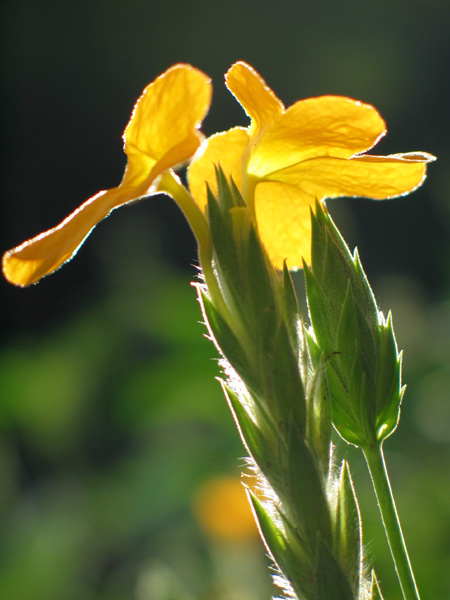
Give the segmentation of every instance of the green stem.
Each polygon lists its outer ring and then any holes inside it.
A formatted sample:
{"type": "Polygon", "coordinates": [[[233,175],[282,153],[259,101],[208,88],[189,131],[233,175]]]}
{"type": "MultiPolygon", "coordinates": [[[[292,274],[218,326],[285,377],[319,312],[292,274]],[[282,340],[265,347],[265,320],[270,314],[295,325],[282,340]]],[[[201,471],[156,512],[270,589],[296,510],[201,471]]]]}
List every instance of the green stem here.
{"type": "Polygon", "coordinates": [[[420,600],[404,539],[386,468],[382,447],[380,443],[376,443],[363,449],[377,498],[378,504],[393,560],[403,595],[404,600],[420,600]]]}

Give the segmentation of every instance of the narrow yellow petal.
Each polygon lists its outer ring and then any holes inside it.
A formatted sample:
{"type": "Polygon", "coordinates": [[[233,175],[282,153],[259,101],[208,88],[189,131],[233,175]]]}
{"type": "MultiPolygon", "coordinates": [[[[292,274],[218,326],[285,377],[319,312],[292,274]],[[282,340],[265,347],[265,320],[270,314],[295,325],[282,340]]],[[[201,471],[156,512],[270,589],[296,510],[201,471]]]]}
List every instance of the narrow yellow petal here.
{"type": "Polygon", "coordinates": [[[4,255],[2,265],[4,275],[10,282],[20,286],[26,286],[36,282],[42,277],[54,271],[71,258],[96,224],[110,213],[114,208],[153,191],[152,187],[161,174],[192,157],[204,138],[197,129],[209,107],[211,98],[211,86],[209,78],[201,72],[188,65],[179,64],[169,69],[146,88],[134,108],[132,116],[124,133],[125,151],[128,157],[128,164],[120,186],[100,193],[89,199],[57,226],[25,242],[4,255]]]}
{"type": "Polygon", "coordinates": [[[188,182],[190,190],[200,208],[204,211],[207,203],[206,181],[214,193],[217,194],[215,167],[220,166],[228,179],[232,177],[238,187],[242,188],[242,157],[248,142],[248,130],[237,127],[221,133],[216,134],[207,139],[199,157],[194,159],[188,170],[188,182]]]}
{"type": "Polygon", "coordinates": [[[25,242],[19,246],[5,253],[2,260],[2,268],[5,278],[11,283],[23,287],[33,284],[43,277],[53,272],[74,256],[83,242],[98,222],[107,216],[115,207],[119,206],[144,194],[146,190],[145,183],[140,189],[135,187],[118,187],[105,191],[100,192],[88,200],[72,213],[57,226],[25,242]]]}
{"type": "Polygon", "coordinates": [[[266,131],[253,151],[248,163],[249,172],[259,177],[263,177],[272,172],[305,160],[319,156],[332,156],[342,158],[348,158],[372,148],[386,132],[385,122],[374,107],[349,98],[336,96],[323,96],[299,101],[286,110],[266,131]]]}
{"type": "Polygon", "coordinates": [[[260,133],[264,130],[283,112],[284,108],[283,104],[258,73],[251,66],[241,61],[234,64],[229,70],[226,75],[226,85],[231,92],[243,107],[247,114],[252,119],[251,132],[251,137],[258,137],[260,133]]]}
{"type": "Polygon", "coordinates": [[[310,216],[310,206],[314,204],[315,198],[304,193],[298,188],[280,183],[263,182],[256,186],[256,197],[255,208],[257,225],[261,239],[269,257],[274,266],[281,269],[285,260],[289,269],[294,270],[302,267],[302,256],[306,262],[310,262],[311,229],[310,216]]]}
{"type": "Polygon", "coordinates": [[[195,132],[210,107],[212,89],[210,80],[205,74],[189,65],[177,64],[169,69],[146,87],[134,108],[131,119],[124,131],[125,151],[128,155],[128,146],[133,147],[156,161],[160,160],[170,151],[172,167],[192,157],[192,149],[195,144],[194,151],[201,144],[201,135],[195,143],[195,132]]]}
{"type": "Polygon", "coordinates": [[[347,196],[357,196],[378,199],[387,199],[407,194],[421,185],[426,175],[426,165],[435,158],[427,153],[411,153],[386,156],[360,156],[349,159],[344,159],[329,157],[321,157],[302,162],[289,168],[271,174],[268,179],[299,187],[306,195],[320,199],[347,196]]]}

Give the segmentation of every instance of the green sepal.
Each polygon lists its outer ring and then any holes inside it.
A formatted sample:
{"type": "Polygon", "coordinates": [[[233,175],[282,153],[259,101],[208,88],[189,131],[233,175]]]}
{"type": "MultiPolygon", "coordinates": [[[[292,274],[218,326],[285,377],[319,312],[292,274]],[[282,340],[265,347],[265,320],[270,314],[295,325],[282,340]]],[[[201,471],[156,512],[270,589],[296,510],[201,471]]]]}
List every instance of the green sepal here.
{"type": "Polygon", "coordinates": [[[317,279],[304,262],[304,271],[309,311],[311,320],[318,345],[326,352],[329,353],[336,351],[335,342],[335,328],[331,325],[336,322],[335,312],[317,279]]]}
{"type": "Polygon", "coordinates": [[[398,353],[397,346],[393,329],[391,313],[389,313],[386,319],[381,322],[379,326],[377,384],[378,402],[377,427],[377,437],[380,442],[391,434],[397,426],[400,416],[400,409],[405,387],[401,385],[402,353],[398,353]]]}
{"type": "Polygon", "coordinates": [[[355,596],[352,590],[349,582],[341,567],[334,557],[326,543],[319,539],[318,544],[318,548],[315,580],[316,578],[316,596],[317,600],[355,600],[355,596]]]}
{"type": "Polygon", "coordinates": [[[331,526],[331,518],[327,502],[322,475],[319,471],[314,457],[306,442],[304,436],[292,425],[286,433],[288,437],[288,461],[286,477],[286,485],[292,509],[292,520],[299,526],[300,536],[313,548],[318,534],[330,545],[332,537],[331,526]]]}
{"type": "Polygon", "coordinates": [[[306,289],[311,320],[316,341],[325,356],[327,380],[332,402],[333,423],[340,434],[347,442],[362,446],[382,441],[395,430],[400,416],[400,406],[404,389],[401,384],[401,357],[398,353],[390,316],[385,321],[378,310],[372,290],[362,267],[357,251],[352,256],[346,244],[326,210],[316,202],[316,214],[312,213],[312,269],[305,269],[306,289]]]}
{"type": "Polygon", "coordinates": [[[375,373],[377,356],[376,355],[376,342],[374,338],[377,330],[370,329],[367,322],[355,301],[353,291],[349,280],[347,290],[339,320],[336,336],[336,350],[339,354],[339,362],[345,377],[348,378],[353,366],[355,353],[356,351],[362,359],[361,367],[370,375],[373,370],[373,380],[375,380],[375,373]]]}
{"type": "Polygon", "coordinates": [[[355,287],[354,292],[355,298],[358,305],[363,312],[370,329],[375,329],[378,324],[378,307],[371,287],[361,264],[357,247],[354,251],[353,261],[355,269],[354,283],[355,287]]]}
{"type": "MultiPolygon", "coordinates": [[[[343,384],[336,371],[330,363],[337,358],[335,355],[325,358],[327,383],[330,394],[332,408],[333,424],[336,430],[343,439],[349,443],[357,446],[361,446],[363,439],[361,435],[359,419],[359,409],[355,415],[353,408],[348,399],[348,390],[343,384]]],[[[360,401],[360,394],[356,397],[360,401]]],[[[358,402],[358,409],[361,402],[358,402]]]]}
{"type": "MultiPolygon", "coordinates": [[[[233,242],[233,234],[232,221],[229,212],[223,211],[217,199],[208,187],[207,189],[208,205],[208,215],[212,238],[214,245],[215,259],[218,267],[222,274],[221,281],[222,287],[226,286],[227,294],[231,294],[236,304],[236,291],[241,289],[241,285],[236,248],[233,242]]],[[[226,196],[223,186],[220,189],[221,193],[226,196]]]]}
{"type": "Polygon", "coordinates": [[[316,214],[312,213],[312,268],[322,285],[326,282],[325,291],[336,307],[342,306],[347,290],[347,281],[350,281],[356,304],[360,307],[370,327],[376,327],[378,320],[378,312],[376,302],[371,288],[362,267],[357,250],[352,255],[345,241],[327,211],[320,203],[316,202],[316,214]]]}
{"type": "Polygon", "coordinates": [[[333,550],[351,583],[352,588],[356,592],[359,588],[362,572],[362,554],[363,556],[361,521],[360,513],[355,491],[347,462],[343,461],[340,471],[339,486],[337,493],[336,511],[334,525],[333,550]]]}
{"type": "Polygon", "coordinates": [[[306,600],[314,600],[311,583],[311,573],[309,569],[304,567],[309,564],[303,555],[300,559],[294,551],[287,540],[282,530],[276,524],[257,497],[248,489],[248,494],[254,511],[265,546],[280,570],[292,586],[299,598],[306,600]]]}
{"type": "Polygon", "coordinates": [[[223,212],[227,212],[236,207],[245,207],[246,205],[238,188],[232,178],[229,183],[223,171],[223,169],[219,166],[215,166],[215,172],[218,188],[218,195],[223,212]]]}
{"type": "Polygon", "coordinates": [[[353,266],[352,257],[346,244],[339,232],[334,226],[328,213],[319,202],[316,202],[315,213],[311,212],[312,232],[312,269],[319,281],[332,305],[336,320],[339,314],[339,308],[342,304],[346,294],[347,282],[352,276],[353,266]]]}

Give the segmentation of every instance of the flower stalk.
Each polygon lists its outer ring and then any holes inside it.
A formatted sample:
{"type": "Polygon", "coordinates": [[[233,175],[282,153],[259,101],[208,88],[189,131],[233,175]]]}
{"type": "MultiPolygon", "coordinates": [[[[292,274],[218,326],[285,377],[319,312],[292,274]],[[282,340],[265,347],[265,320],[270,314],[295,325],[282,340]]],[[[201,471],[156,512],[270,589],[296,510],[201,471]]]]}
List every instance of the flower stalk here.
{"type": "Polygon", "coordinates": [[[420,600],[418,591],[403,534],[386,467],[382,445],[378,444],[364,449],[364,454],[369,470],[375,491],[380,512],[402,592],[405,600],[420,600]]]}

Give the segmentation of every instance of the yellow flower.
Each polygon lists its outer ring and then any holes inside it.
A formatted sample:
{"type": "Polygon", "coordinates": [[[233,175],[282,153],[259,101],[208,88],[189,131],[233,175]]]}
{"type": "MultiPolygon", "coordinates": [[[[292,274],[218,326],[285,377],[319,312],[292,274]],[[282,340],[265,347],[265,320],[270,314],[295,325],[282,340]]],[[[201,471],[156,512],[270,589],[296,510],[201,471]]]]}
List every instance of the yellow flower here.
{"type": "Polygon", "coordinates": [[[420,152],[382,156],[363,154],[374,146],[386,132],[385,123],[374,107],[346,97],[325,96],[298,101],[287,109],[259,75],[247,63],[239,62],[231,67],[226,76],[227,86],[243,107],[251,121],[249,128],[234,128],[209,138],[202,149],[202,154],[189,166],[189,187],[200,207],[205,210],[207,204],[205,181],[214,189],[214,165],[219,164],[228,177],[233,177],[256,221],[260,237],[273,264],[280,268],[285,260],[290,269],[302,266],[302,257],[310,263],[310,208],[314,206],[315,200],[345,196],[361,196],[376,199],[387,199],[408,193],[420,186],[425,177],[427,163],[435,159],[429,154],[420,152]]]}
{"type": "MultiPolygon", "coordinates": [[[[209,78],[189,65],[177,64],[169,69],[146,87],[136,104],[123,136],[124,148],[128,161],[123,179],[119,186],[99,193],[89,199],[57,226],[41,234],[6,253],[3,258],[3,273],[10,282],[20,286],[26,286],[36,282],[42,277],[54,271],[71,258],[96,224],[116,208],[140,197],[181,187],[169,170],[192,157],[204,139],[198,128],[210,105],[211,85],[209,78]]],[[[194,202],[189,206],[188,194],[180,194],[185,203],[183,209],[198,238],[205,235],[206,222],[202,223],[203,218],[194,202]]]]}
{"type": "Polygon", "coordinates": [[[194,511],[199,522],[205,531],[212,537],[222,541],[239,542],[254,539],[257,535],[257,527],[243,486],[240,480],[234,477],[220,476],[206,482],[197,492],[194,503],[194,511]]]}

